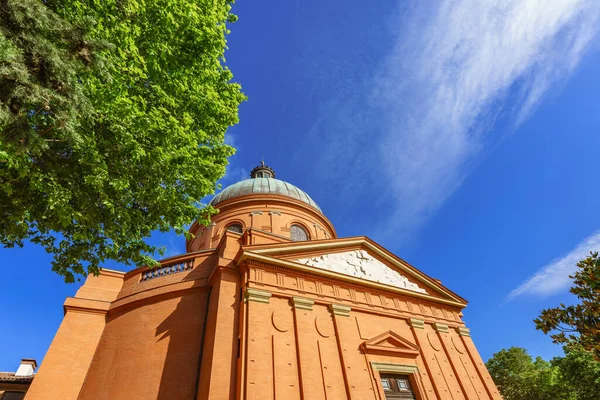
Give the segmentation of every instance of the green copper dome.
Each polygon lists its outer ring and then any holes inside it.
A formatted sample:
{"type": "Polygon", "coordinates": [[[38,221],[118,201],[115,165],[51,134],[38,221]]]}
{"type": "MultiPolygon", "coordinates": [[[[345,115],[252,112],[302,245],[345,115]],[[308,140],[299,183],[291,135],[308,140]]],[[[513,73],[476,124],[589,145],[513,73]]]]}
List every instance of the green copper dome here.
{"type": "Polygon", "coordinates": [[[300,201],[309,205],[322,213],[321,209],[311,198],[308,194],[290,183],[276,179],[274,170],[261,161],[261,164],[254,168],[250,173],[251,179],[247,179],[236,183],[227,187],[219,193],[211,200],[210,204],[214,206],[223,201],[246,195],[255,194],[274,194],[286,196],[300,201]]]}
{"type": "Polygon", "coordinates": [[[224,201],[246,195],[255,194],[274,194],[286,196],[304,202],[322,213],[319,207],[306,192],[287,182],[270,177],[255,177],[253,178],[244,180],[236,183],[225,188],[212,199],[210,204],[215,206],[224,201]]]}

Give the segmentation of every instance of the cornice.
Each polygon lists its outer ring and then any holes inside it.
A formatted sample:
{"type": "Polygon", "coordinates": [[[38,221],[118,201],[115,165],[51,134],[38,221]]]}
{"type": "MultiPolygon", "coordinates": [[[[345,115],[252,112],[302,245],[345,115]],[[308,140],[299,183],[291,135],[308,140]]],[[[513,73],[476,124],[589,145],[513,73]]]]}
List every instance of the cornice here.
{"type": "Polygon", "coordinates": [[[109,310],[112,303],[105,301],[89,299],[72,297],[67,297],[63,305],[65,315],[69,311],[75,311],[87,313],[102,314],[106,314],[109,310]]]}
{"type": "Polygon", "coordinates": [[[123,278],[127,273],[128,272],[102,268],[101,267],[99,275],[103,276],[112,277],[123,278]]]}

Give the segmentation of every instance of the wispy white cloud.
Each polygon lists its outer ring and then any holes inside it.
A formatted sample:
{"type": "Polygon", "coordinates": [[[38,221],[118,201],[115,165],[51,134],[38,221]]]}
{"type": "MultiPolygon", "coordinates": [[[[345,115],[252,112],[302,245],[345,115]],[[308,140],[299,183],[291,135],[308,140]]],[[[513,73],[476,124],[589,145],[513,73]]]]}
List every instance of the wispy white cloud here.
{"type": "Polygon", "coordinates": [[[420,1],[401,13],[393,24],[395,43],[383,64],[379,63],[373,78],[368,82],[354,83],[353,94],[323,108],[322,119],[329,120],[329,126],[321,127],[328,139],[321,158],[332,184],[341,186],[350,185],[349,191],[355,192],[358,185],[370,185],[371,192],[375,181],[385,182],[385,194],[392,194],[393,214],[389,220],[393,230],[410,232],[426,221],[458,187],[485,150],[498,141],[497,130],[493,129],[501,117],[503,127],[515,127],[527,118],[552,86],[568,77],[577,66],[596,36],[600,23],[600,0],[509,0],[493,1],[456,0],[436,2],[420,1]]]}
{"type": "Polygon", "coordinates": [[[478,1],[460,0],[443,2],[433,14],[430,9],[415,9],[402,17],[400,23],[406,23],[408,18],[415,18],[401,33],[384,70],[378,75],[372,101],[386,104],[384,136],[380,150],[385,170],[393,180],[396,198],[403,205],[396,214],[400,219],[411,224],[426,218],[458,187],[469,170],[470,163],[494,139],[489,136],[496,118],[503,109],[514,112],[514,123],[519,124],[529,115],[552,84],[568,75],[579,62],[598,30],[600,2],[583,0],[528,0],[478,1]]]}
{"type": "Polygon", "coordinates": [[[511,292],[506,299],[511,300],[522,295],[548,296],[565,291],[571,285],[572,279],[568,277],[573,274],[577,269],[576,264],[581,260],[589,255],[590,251],[600,251],[600,231],[597,232],[583,240],[578,246],[565,256],[554,260],[540,269],[537,273],[511,292]]]}

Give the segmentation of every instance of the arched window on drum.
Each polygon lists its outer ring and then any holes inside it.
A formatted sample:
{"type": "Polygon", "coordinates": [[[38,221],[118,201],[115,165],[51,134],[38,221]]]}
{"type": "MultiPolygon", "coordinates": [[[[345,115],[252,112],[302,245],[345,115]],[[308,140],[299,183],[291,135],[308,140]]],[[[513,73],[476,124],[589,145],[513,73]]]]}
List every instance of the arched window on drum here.
{"type": "Polygon", "coordinates": [[[227,231],[235,232],[237,233],[241,233],[243,232],[243,228],[241,224],[237,223],[232,223],[234,224],[230,224],[227,228],[227,231]]]}
{"type": "Polygon", "coordinates": [[[306,229],[302,226],[297,224],[292,224],[290,230],[290,236],[291,240],[296,241],[305,241],[309,240],[309,235],[306,229]]]}

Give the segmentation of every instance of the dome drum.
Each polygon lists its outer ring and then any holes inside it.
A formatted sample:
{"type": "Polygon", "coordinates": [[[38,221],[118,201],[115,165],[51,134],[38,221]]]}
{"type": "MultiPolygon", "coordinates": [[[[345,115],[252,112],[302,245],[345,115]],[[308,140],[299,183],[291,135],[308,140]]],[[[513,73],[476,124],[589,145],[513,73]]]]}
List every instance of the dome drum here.
{"type": "Polygon", "coordinates": [[[269,167],[263,163],[252,170],[251,178],[238,182],[227,187],[217,194],[209,203],[215,208],[219,209],[219,213],[212,218],[212,223],[205,227],[195,224],[189,229],[196,237],[187,241],[187,251],[195,251],[204,249],[215,248],[223,234],[228,230],[232,230],[237,233],[242,233],[250,228],[295,241],[331,239],[336,237],[335,229],[331,223],[323,214],[320,208],[316,203],[306,192],[287,182],[275,178],[275,172],[269,167]]]}

